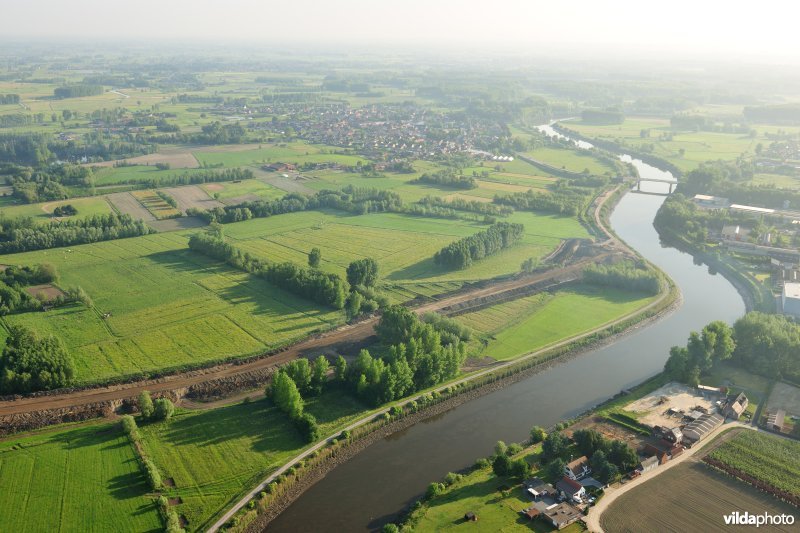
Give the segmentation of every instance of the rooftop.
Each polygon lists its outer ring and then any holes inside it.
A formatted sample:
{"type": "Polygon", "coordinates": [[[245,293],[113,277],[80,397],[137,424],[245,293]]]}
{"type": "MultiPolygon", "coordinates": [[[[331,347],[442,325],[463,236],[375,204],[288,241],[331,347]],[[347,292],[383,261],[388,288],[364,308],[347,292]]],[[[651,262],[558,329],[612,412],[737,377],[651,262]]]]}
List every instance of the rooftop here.
{"type": "Polygon", "coordinates": [[[800,299],[800,283],[785,283],[783,290],[783,295],[787,298],[800,299]]]}

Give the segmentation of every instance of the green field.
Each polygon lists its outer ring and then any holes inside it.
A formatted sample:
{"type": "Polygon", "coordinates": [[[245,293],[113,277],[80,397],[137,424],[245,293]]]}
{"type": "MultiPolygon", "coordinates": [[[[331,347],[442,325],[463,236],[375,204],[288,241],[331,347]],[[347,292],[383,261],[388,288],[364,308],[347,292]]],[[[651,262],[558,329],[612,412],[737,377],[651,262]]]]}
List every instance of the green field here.
{"type": "Polygon", "coordinates": [[[626,119],[623,125],[601,125],[586,124],[580,121],[571,121],[563,123],[567,128],[572,129],[587,137],[607,140],[633,147],[639,151],[644,144],[654,144],[653,155],[664,158],[677,166],[683,171],[689,171],[697,167],[701,163],[712,160],[734,160],[742,155],[753,155],[756,146],[759,142],[765,145],[770,143],[763,137],[752,138],[746,135],[728,133],[672,131],[668,120],[632,117],[626,119]],[[650,136],[645,138],[640,137],[642,130],[650,130],[650,136]],[[671,141],[660,136],[671,135],[671,141]],[[685,151],[681,156],[680,150],[685,151]]]}
{"type": "Polygon", "coordinates": [[[208,183],[200,185],[210,196],[221,201],[249,196],[254,197],[251,199],[274,199],[283,197],[286,192],[271,186],[257,179],[252,179],[235,182],[230,182],[208,183]]]}
{"type": "Polygon", "coordinates": [[[261,352],[300,338],[340,321],[343,314],[327,309],[319,309],[312,303],[280,290],[264,281],[188,251],[185,233],[167,233],[60,249],[10,255],[3,259],[6,263],[23,265],[47,262],[54,264],[61,273],[61,286],[82,286],[94,300],[93,309],[73,305],[42,313],[13,314],[2,318],[7,325],[23,323],[42,333],[54,333],[63,339],[76,361],[76,379],[80,382],[91,382],[134,373],[209,361],[261,352]]]}
{"type": "Polygon", "coordinates": [[[193,152],[199,163],[211,166],[220,164],[226,167],[234,167],[261,164],[271,162],[280,162],[297,164],[330,162],[345,165],[355,166],[357,162],[368,162],[361,156],[336,154],[341,148],[313,145],[303,142],[291,142],[293,143],[266,144],[242,151],[237,145],[233,145],[230,150],[221,149],[193,152]]]}
{"type": "Polygon", "coordinates": [[[752,183],[756,185],[775,186],[773,187],[788,189],[800,189],[800,178],[781,174],[762,173],[758,173],[754,175],[752,183]]]}
{"type": "Polygon", "coordinates": [[[472,328],[488,341],[486,347],[480,355],[489,356],[498,360],[514,359],[565,338],[596,328],[630,313],[648,304],[656,298],[620,290],[605,288],[601,289],[589,286],[575,286],[553,293],[542,293],[500,304],[477,311],[458,316],[458,320],[472,328]]]}
{"type": "Polygon", "coordinates": [[[99,186],[103,186],[119,184],[131,180],[137,181],[144,180],[151,180],[160,181],[179,176],[197,174],[209,171],[204,169],[181,169],[159,170],[153,165],[134,165],[136,166],[108,167],[97,168],[94,172],[95,185],[99,186]]]}
{"type": "Polygon", "coordinates": [[[156,219],[161,220],[175,217],[181,214],[180,210],[171,206],[153,190],[138,190],[131,193],[156,219]]]}
{"type": "Polygon", "coordinates": [[[0,442],[0,527],[3,531],[26,532],[55,531],[80,533],[85,532],[131,531],[152,532],[163,531],[163,525],[152,498],[147,495],[149,488],[134,455],[133,449],[117,424],[102,423],[38,433],[31,436],[17,436],[0,442]]]}
{"type": "MultiPolygon", "coordinates": [[[[189,520],[189,530],[197,530],[209,525],[209,520],[306,446],[287,416],[266,399],[212,410],[193,412],[180,412],[167,423],[157,423],[140,426],[141,433],[151,455],[166,479],[172,477],[176,488],[167,490],[170,497],[180,497],[184,502],[175,509],[189,520]]],[[[335,432],[369,410],[349,395],[334,389],[317,398],[307,399],[305,410],[317,417],[322,435],[335,432]]]]}
{"type": "Polygon", "coordinates": [[[590,174],[599,175],[603,175],[607,173],[613,173],[614,169],[606,163],[596,158],[586,151],[548,147],[542,147],[525,153],[531,158],[557,168],[562,168],[574,172],[584,172],[587,168],[590,174]]]}
{"type": "Polygon", "coordinates": [[[0,208],[0,214],[9,218],[24,217],[32,217],[38,222],[44,223],[53,220],[52,212],[56,207],[69,204],[76,208],[78,212],[73,218],[81,218],[96,215],[103,215],[113,213],[112,208],[106,199],[102,197],[90,197],[86,198],[76,198],[67,200],[32,204],[11,205],[0,208]]]}
{"type": "Polygon", "coordinates": [[[800,442],[756,431],[742,431],[711,452],[708,456],[739,470],[745,474],[771,485],[780,490],[786,491],[795,496],[800,496],[800,442]]]}

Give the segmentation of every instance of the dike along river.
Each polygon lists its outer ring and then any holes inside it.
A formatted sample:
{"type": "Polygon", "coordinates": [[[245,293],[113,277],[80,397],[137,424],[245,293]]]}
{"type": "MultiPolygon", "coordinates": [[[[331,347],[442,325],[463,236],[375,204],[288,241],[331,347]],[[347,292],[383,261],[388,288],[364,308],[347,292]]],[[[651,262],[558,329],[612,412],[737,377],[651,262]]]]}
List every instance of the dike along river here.
{"type": "MultiPolygon", "coordinates": [[[[681,289],[685,301],[679,309],[662,320],[637,328],[614,343],[571,359],[498,391],[490,393],[373,444],[348,462],[338,467],[306,492],[267,527],[269,532],[337,532],[374,530],[391,521],[409,504],[419,497],[430,482],[441,480],[448,472],[461,469],[490,454],[496,441],[522,442],[534,424],[546,427],[579,414],[625,389],[661,371],[671,346],[685,343],[690,331],[700,329],[711,320],[723,320],[731,323],[745,312],[744,303],[732,285],[720,275],[711,275],[706,267],[695,264],[692,257],[673,248],[662,247],[651,222],[665,197],[640,194],[626,194],[611,215],[611,226],[622,239],[668,274],[681,289]]],[[[642,177],[673,178],[670,174],[626,156],[620,156],[624,161],[633,162],[642,177]]],[[[665,190],[666,184],[647,184],[651,191],[665,190]]],[[[547,134],[555,134],[548,126],[543,128],[547,134]]],[[[585,149],[592,146],[584,143],[578,146],[585,149]]]]}

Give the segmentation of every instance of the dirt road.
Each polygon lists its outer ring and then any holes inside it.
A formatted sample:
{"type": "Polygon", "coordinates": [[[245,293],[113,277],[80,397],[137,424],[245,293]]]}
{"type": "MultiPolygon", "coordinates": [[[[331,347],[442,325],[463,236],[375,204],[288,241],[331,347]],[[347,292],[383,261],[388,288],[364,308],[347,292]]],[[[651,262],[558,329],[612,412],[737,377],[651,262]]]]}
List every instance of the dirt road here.
{"type": "MultiPolygon", "coordinates": [[[[351,325],[346,325],[313,338],[302,341],[274,355],[239,365],[225,364],[201,370],[178,374],[157,379],[84,390],[58,395],[28,398],[0,402],[0,415],[24,413],[47,409],[74,407],[102,401],[118,400],[135,397],[144,389],[154,393],[186,388],[199,383],[281,365],[303,355],[321,353],[336,346],[361,342],[373,334],[377,318],[373,318],[351,325]]],[[[443,298],[414,308],[417,313],[440,310],[452,306],[490,297],[494,297],[551,279],[562,279],[577,275],[588,263],[605,256],[601,255],[594,258],[583,259],[567,267],[552,271],[498,282],[443,298]]]]}

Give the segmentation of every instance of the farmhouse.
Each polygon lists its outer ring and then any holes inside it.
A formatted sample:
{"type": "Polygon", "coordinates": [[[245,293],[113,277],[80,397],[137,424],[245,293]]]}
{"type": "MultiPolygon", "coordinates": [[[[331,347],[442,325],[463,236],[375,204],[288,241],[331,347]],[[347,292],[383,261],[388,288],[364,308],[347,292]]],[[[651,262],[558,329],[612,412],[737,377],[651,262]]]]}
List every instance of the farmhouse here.
{"type": "Polygon", "coordinates": [[[740,393],[736,398],[730,399],[727,403],[723,412],[724,416],[731,419],[738,420],[748,407],[749,401],[744,393],[740,393]]]}
{"type": "Polygon", "coordinates": [[[746,241],[750,234],[750,230],[742,227],[738,225],[725,225],[721,232],[721,238],[726,241],[746,241]]]}
{"type": "Polygon", "coordinates": [[[785,411],[781,409],[769,414],[767,418],[767,427],[772,430],[780,432],[783,431],[784,424],[785,418],[785,411]]]}
{"type": "Polygon", "coordinates": [[[723,418],[717,414],[707,414],[694,421],[684,427],[683,432],[685,437],[693,442],[697,442],[703,439],[720,426],[723,424],[723,418]]]}
{"type": "Polygon", "coordinates": [[[785,283],[781,295],[781,307],[783,313],[797,317],[800,317],[800,283],[785,283]]]}
{"type": "Polygon", "coordinates": [[[572,505],[567,503],[560,503],[542,513],[544,518],[549,522],[557,529],[560,530],[579,520],[582,515],[581,511],[572,505]]]}
{"type": "Polygon", "coordinates": [[[581,479],[590,473],[591,471],[588,458],[586,456],[582,456],[572,461],[565,466],[565,475],[573,480],[577,480],[581,479]]]}
{"type": "Polygon", "coordinates": [[[659,457],[654,455],[642,461],[641,462],[637,470],[641,473],[645,473],[655,469],[659,466],[660,462],[659,457]]]}
{"type": "Polygon", "coordinates": [[[585,488],[578,482],[566,476],[564,476],[561,480],[556,483],[556,488],[565,500],[570,500],[580,502],[586,493],[585,488]]]}

